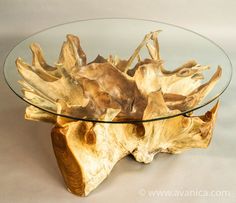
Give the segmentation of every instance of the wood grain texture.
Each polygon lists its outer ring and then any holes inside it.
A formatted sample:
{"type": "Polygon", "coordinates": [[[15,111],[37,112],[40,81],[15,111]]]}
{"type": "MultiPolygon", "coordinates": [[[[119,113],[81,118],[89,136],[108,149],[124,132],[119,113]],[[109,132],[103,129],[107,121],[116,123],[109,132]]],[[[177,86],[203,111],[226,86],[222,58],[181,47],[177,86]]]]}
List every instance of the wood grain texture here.
{"type": "Polygon", "coordinates": [[[66,135],[61,132],[62,130],[59,126],[55,126],[52,130],[51,134],[52,144],[59,168],[66,184],[70,192],[80,196],[84,196],[85,195],[85,191],[84,190],[85,186],[83,180],[82,172],[79,164],[68,146],[67,141],[65,136],[66,135]]]}

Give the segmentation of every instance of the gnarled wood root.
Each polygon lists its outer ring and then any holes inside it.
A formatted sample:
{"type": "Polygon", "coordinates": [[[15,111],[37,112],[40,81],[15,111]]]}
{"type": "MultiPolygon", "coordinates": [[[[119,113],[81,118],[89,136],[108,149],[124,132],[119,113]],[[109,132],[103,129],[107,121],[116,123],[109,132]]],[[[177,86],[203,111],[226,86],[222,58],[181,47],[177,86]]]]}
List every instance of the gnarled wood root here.
{"type": "Polygon", "coordinates": [[[202,84],[203,71],[209,69],[209,66],[203,66],[191,60],[172,71],[166,70],[160,57],[157,36],[159,31],[148,33],[132,55],[128,60],[123,60],[117,57],[110,56],[106,59],[100,56],[88,64],[86,56],[80,45],[80,41],[78,37],[71,35],[67,35],[67,41],[63,44],[59,60],[55,67],[48,65],[44,59],[39,45],[32,43],[33,63],[29,65],[19,58],[16,61],[17,68],[23,79],[20,82],[25,99],[35,106],[41,107],[44,111],[32,106],[26,108],[25,118],[30,120],[50,122],[54,124],[51,135],[54,150],[58,164],[67,186],[72,193],[82,196],[86,196],[102,182],[109,174],[116,163],[128,154],[132,154],[138,162],[150,163],[158,152],[179,153],[191,148],[206,148],[210,142],[219,103],[204,115],[198,116],[181,114],[198,105],[211,90],[221,76],[221,68],[219,67],[208,83],[202,84]],[[142,60],[138,52],[146,45],[150,57],[142,60]],[[92,120],[104,121],[104,122],[89,122],[70,119],[71,117],[92,120]],[[124,123],[115,124],[111,123],[104,123],[106,121],[123,121],[124,123]],[[130,120],[137,121],[150,121],[148,122],[125,123],[130,120]],[[155,120],[157,118],[168,118],[169,119],[155,120]],[[136,64],[132,66],[136,58],[136,64]],[[182,115],[172,117],[177,114],[182,115]]]}

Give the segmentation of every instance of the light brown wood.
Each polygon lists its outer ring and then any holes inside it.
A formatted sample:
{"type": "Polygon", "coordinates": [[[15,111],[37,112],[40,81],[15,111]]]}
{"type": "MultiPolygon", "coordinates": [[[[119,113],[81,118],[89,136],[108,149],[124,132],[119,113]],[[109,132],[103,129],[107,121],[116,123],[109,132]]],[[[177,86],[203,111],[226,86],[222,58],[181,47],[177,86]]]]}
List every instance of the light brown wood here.
{"type": "Polygon", "coordinates": [[[70,192],[71,192],[78,195],[83,196],[85,195],[85,190],[84,192],[85,185],[83,181],[83,178],[80,166],[73,154],[68,146],[66,137],[63,133],[64,129],[62,129],[59,127],[55,126],[52,130],[51,135],[54,152],[56,157],[57,161],[59,167],[65,182],[70,192]]]}
{"type": "MultiPolygon", "coordinates": [[[[203,71],[210,68],[191,60],[171,71],[166,69],[160,57],[158,38],[159,31],[147,34],[129,59],[121,59],[117,56],[110,55],[107,59],[99,55],[94,61],[87,63],[87,58],[81,47],[79,38],[72,35],[67,35],[67,40],[63,44],[59,59],[55,67],[48,65],[44,59],[42,51],[39,45],[35,43],[30,46],[33,54],[33,60],[32,65],[27,64],[20,57],[16,61],[16,66],[23,79],[19,81],[26,100],[40,107],[57,113],[76,117],[106,121],[148,120],[166,116],[172,116],[193,108],[199,104],[215,85],[220,77],[222,71],[220,66],[210,80],[202,85],[203,71]],[[142,60],[140,54],[140,50],[146,47],[150,57],[142,60]]],[[[70,192],[81,196],[86,196],[100,184],[110,173],[115,164],[121,159],[129,154],[133,155],[137,162],[150,163],[158,152],[179,153],[191,148],[206,148],[211,140],[219,103],[217,103],[211,110],[200,116],[190,115],[182,115],[171,118],[148,122],[114,124],[82,121],[75,120],[51,114],[32,106],[26,107],[25,118],[31,120],[49,122],[54,124],[51,135],[55,154],[61,173],[70,192]]]]}

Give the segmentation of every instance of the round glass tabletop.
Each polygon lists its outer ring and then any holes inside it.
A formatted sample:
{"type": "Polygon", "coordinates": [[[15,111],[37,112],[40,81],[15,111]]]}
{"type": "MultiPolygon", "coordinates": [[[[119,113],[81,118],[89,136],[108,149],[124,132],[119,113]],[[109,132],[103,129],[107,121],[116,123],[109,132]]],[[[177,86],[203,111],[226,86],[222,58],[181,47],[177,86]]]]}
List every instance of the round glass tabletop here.
{"type": "Polygon", "coordinates": [[[16,95],[31,105],[26,109],[26,113],[33,113],[41,116],[48,113],[72,119],[99,122],[118,123],[145,122],[169,118],[189,113],[206,105],[217,99],[229,85],[232,75],[232,65],[229,58],[222,48],[212,41],[197,33],[181,27],[161,22],[136,19],[96,19],[77,21],[52,27],[32,35],[15,46],[7,56],[4,66],[4,73],[7,84],[16,95]]]}

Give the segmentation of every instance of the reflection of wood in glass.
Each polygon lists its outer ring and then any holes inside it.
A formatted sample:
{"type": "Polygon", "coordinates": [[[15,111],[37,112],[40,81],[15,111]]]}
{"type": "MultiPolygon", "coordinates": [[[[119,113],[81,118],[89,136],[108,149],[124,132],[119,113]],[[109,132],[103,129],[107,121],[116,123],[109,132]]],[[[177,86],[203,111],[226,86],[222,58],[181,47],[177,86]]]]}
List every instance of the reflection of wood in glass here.
{"type": "Polygon", "coordinates": [[[53,67],[47,64],[43,57],[40,47],[35,43],[30,46],[34,57],[31,66],[18,57],[16,61],[17,68],[23,79],[20,82],[25,99],[34,105],[46,110],[44,111],[32,106],[26,108],[25,119],[50,122],[55,124],[52,133],[52,140],[55,154],[64,179],[70,191],[78,195],[85,196],[99,185],[108,175],[117,161],[131,153],[137,161],[147,163],[151,162],[157,152],[179,153],[190,148],[206,148],[210,141],[218,107],[218,103],[203,116],[181,115],[171,118],[147,122],[126,123],[133,121],[144,121],[171,116],[190,110],[197,106],[211,90],[221,76],[220,66],[210,80],[204,84],[200,84],[203,77],[202,72],[210,66],[202,66],[192,59],[173,71],[166,70],[160,57],[158,39],[159,30],[147,34],[129,59],[125,60],[111,54],[107,59],[99,55],[94,61],[87,63],[86,56],[80,45],[80,41],[78,37],[71,35],[67,35],[67,41],[63,43],[58,63],[53,67]],[[141,59],[140,50],[146,45],[150,58],[141,59]],[[91,120],[96,120],[93,122],[73,120],[72,118],[91,120]],[[71,117],[71,119],[49,113],[47,111],[71,117]],[[119,124],[103,123],[95,121],[112,122],[125,122],[119,124]]]}

